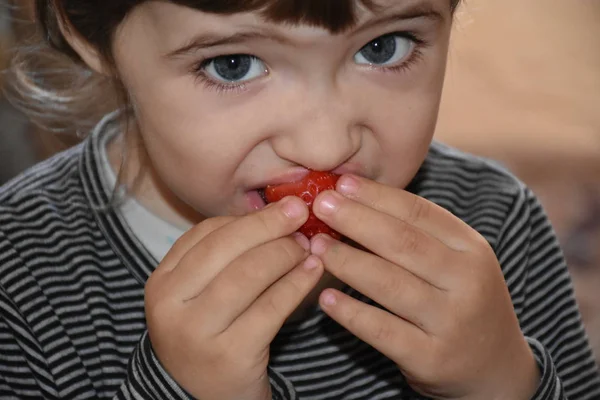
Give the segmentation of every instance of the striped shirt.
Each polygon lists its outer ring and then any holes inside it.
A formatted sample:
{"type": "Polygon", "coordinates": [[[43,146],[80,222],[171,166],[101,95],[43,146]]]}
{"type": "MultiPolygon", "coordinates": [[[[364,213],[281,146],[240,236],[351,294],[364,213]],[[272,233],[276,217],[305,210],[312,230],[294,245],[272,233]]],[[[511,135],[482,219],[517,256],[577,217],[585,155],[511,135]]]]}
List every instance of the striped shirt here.
{"type": "MultiPolygon", "coordinates": [[[[34,167],[0,189],[0,399],[187,399],[191,397],[164,370],[154,353],[146,331],[144,308],[144,283],[158,263],[115,209],[108,208],[109,198],[102,179],[99,143],[110,122],[104,122],[81,144],[34,167]]],[[[565,262],[547,218],[531,191],[507,172],[490,162],[433,142],[429,154],[408,189],[444,207],[482,234],[490,243],[500,262],[521,327],[536,357],[543,378],[534,399],[600,399],[600,376],[588,343],[565,262]]],[[[305,320],[286,324],[273,342],[269,369],[274,399],[290,400],[295,399],[424,399],[410,388],[394,363],[335,323],[316,307],[305,320]]],[[[348,288],[347,292],[366,302],[372,302],[348,288]]]]}

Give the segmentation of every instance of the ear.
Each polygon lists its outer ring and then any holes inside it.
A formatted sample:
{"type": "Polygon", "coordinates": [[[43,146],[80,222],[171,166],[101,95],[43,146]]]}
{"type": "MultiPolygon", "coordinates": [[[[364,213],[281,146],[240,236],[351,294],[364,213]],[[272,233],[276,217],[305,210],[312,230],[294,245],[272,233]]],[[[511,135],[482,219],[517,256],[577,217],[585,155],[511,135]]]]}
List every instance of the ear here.
{"type": "Polygon", "coordinates": [[[88,67],[102,75],[110,75],[110,71],[106,67],[105,61],[97,49],[86,40],[69,24],[61,18],[58,18],[58,22],[61,33],[71,47],[79,56],[88,67]]]}

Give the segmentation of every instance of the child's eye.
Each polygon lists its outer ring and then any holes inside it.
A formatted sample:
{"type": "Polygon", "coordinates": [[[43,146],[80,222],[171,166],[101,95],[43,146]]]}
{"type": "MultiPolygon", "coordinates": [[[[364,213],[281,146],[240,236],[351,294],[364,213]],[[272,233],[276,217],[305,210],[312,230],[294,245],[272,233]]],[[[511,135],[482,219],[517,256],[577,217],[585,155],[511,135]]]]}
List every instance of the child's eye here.
{"type": "Polygon", "coordinates": [[[254,56],[241,54],[227,55],[221,56],[207,60],[202,64],[202,68],[207,76],[221,83],[242,83],[264,75],[268,73],[266,66],[261,60],[254,56]]]}
{"type": "Polygon", "coordinates": [[[387,66],[395,64],[407,58],[414,46],[414,41],[410,38],[397,34],[388,34],[375,39],[363,47],[353,58],[357,64],[364,64],[378,66],[387,66]]]}

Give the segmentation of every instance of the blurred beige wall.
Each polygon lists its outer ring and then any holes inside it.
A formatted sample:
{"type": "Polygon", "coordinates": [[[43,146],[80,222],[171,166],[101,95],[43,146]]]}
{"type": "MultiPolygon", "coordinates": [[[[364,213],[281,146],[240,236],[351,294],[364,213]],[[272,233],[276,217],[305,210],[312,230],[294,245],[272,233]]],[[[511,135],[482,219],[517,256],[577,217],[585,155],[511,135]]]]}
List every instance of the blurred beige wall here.
{"type": "Polygon", "coordinates": [[[600,0],[465,0],[458,14],[451,49],[445,92],[438,130],[438,138],[474,152],[509,161],[519,168],[525,159],[528,176],[536,172],[546,173],[546,158],[551,157],[564,168],[592,168],[598,173],[600,161],[600,0]]]}
{"type": "Polygon", "coordinates": [[[545,207],[562,243],[574,280],[576,292],[596,356],[600,361],[600,0],[465,0],[458,14],[452,41],[446,84],[437,135],[438,139],[465,150],[501,161],[534,190],[545,207]]]}

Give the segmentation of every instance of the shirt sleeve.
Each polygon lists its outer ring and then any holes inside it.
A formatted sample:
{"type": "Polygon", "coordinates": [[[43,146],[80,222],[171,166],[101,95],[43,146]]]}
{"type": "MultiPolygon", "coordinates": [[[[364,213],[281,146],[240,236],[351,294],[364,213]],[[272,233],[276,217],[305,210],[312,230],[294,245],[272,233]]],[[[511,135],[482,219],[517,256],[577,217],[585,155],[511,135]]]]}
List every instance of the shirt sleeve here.
{"type": "Polygon", "coordinates": [[[534,354],[541,373],[541,381],[533,400],[579,400],[600,398],[600,375],[584,327],[575,297],[572,283],[565,260],[552,227],[540,203],[529,189],[524,188],[515,199],[514,206],[497,241],[496,252],[504,273],[523,332],[534,354]]]}
{"type": "Polygon", "coordinates": [[[177,383],[167,372],[162,366],[153,351],[147,331],[141,337],[139,344],[135,349],[129,360],[127,376],[120,388],[114,399],[161,399],[170,400],[179,399],[184,400],[193,399],[193,397],[180,387],[177,383]]]}
{"type": "MultiPolygon", "coordinates": [[[[52,399],[69,398],[68,394],[64,396],[58,392],[51,373],[47,368],[40,352],[36,351],[36,342],[34,338],[28,338],[26,326],[17,338],[6,321],[11,319],[12,312],[7,307],[4,295],[0,301],[3,312],[0,322],[0,398],[20,400],[31,399],[52,399]]],[[[142,337],[130,359],[126,378],[113,398],[117,399],[162,400],[187,400],[193,398],[180,387],[161,366],[152,349],[146,332],[142,337]]],[[[273,400],[297,400],[292,387],[281,375],[269,370],[273,400]]],[[[90,393],[90,398],[94,398],[94,394],[90,393]]]]}
{"type": "MultiPolygon", "coordinates": [[[[119,391],[113,399],[166,400],[189,400],[194,398],[182,388],[176,382],[163,367],[153,351],[147,331],[142,337],[130,360],[126,379],[121,386],[119,391]]],[[[293,388],[281,375],[270,369],[269,374],[273,400],[296,400],[293,388]]]]}
{"type": "MultiPolygon", "coordinates": [[[[110,396],[114,399],[165,400],[187,400],[192,398],[168,373],[162,366],[152,348],[147,331],[143,334],[128,361],[127,372],[116,392],[104,390],[101,383],[97,386],[93,384],[92,379],[79,364],[76,348],[65,347],[63,342],[57,339],[61,353],[68,355],[61,366],[55,358],[58,349],[44,349],[38,336],[16,302],[5,289],[3,283],[23,285],[21,275],[8,272],[0,275],[0,399],[24,400],[29,399],[65,399],[73,397],[95,399],[110,396]],[[67,377],[78,384],[61,386],[61,381],[67,377]],[[52,370],[60,370],[62,375],[57,378],[52,370]],[[103,396],[98,395],[97,388],[102,390],[103,396]]],[[[273,400],[297,400],[292,385],[280,375],[269,369],[273,400]]],[[[4,271],[16,271],[23,262],[0,231],[0,265],[4,271]]],[[[99,376],[95,379],[111,381],[115,376],[99,376]]],[[[35,322],[48,325],[53,322],[49,319],[35,322]]],[[[38,311],[44,311],[43,305],[37,304],[38,311]]],[[[45,334],[54,334],[49,327],[45,334]]]]}
{"type": "Polygon", "coordinates": [[[9,272],[15,270],[21,261],[0,230],[0,291],[0,399],[59,399],[59,392],[51,374],[47,359],[39,342],[29,324],[13,300],[4,289],[4,283],[10,283],[16,278],[9,272]]]}

